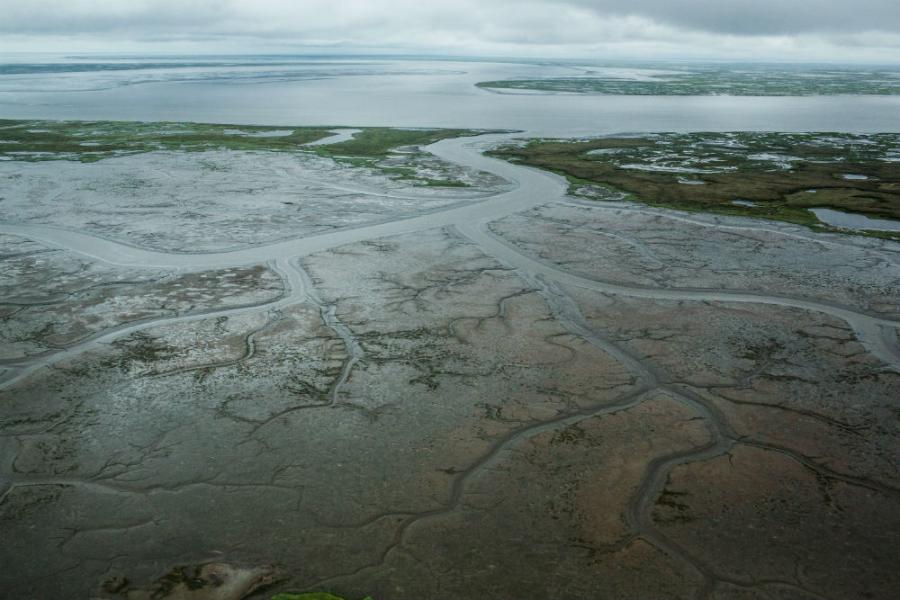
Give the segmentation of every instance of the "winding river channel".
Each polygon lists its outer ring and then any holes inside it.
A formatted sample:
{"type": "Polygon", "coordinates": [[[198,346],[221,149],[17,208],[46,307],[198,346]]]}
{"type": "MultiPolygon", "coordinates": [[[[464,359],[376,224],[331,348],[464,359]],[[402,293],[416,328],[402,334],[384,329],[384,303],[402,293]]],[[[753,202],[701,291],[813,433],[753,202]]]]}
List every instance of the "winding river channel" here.
{"type": "MultiPolygon", "coordinates": [[[[487,226],[492,221],[553,202],[571,202],[566,198],[567,184],[563,177],[485,156],[481,149],[512,139],[517,134],[492,134],[479,137],[443,140],[428,147],[429,151],[442,160],[493,174],[513,183],[512,189],[484,199],[462,201],[454,206],[400,219],[276,242],[238,250],[212,253],[169,253],[145,249],[88,233],[38,225],[0,223],[0,233],[18,235],[98,261],[133,268],[168,268],[183,271],[198,271],[265,263],[275,267],[285,281],[283,296],[271,302],[168,318],[158,318],[129,324],[101,333],[63,350],[34,358],[6,362],[7,371],[0,382],[8,386],[41,368],[78,355],[87,349],[153,326],[279,308],[310,298],[309,280],[292,259],[357,242],[430,229],[451,227],[476,244],[487,254],[516,269],[526,278],[566,284],[605,293],[648,299],[704,301],[767,304],[821,312],[842,320],[852,327],[861,343],[890,368],[900,371],[900,353],[897,346],[899,322],[838,305],[810,299],[768,295],[751,291],[631,286],[591,279],[569,273],[550,263],[528,256],[491,233],[487,226]]],[[[334,143],[346,140],[353,131],[339,131],[325,140],[334,143]]]]}
{"type": "MultiPolygon", "coordinates": [[[[474,243],[482,252],[511,268],[544,298],[552,314],[565,329],[612,357],[628,371],[636,385],[613,403],[594,403],[511,429],[455,474],[446,497],[422,512],[385,512],[344,527],[358,527],[391,517],[398,519],[392,538],[374,562],[314,583],[317,588],[382,568],[405,545],[416,528],[458,509],[470,484],[505,458],[516,446],[541,433],[638,406],[655,391],[662,391],[703,421],[709,439],[691,448],[660,455],[649,462],[624,513],[631,534],[621,545],[640,537],[699,574],[704,582],[696,597],[707,598],[719,581],[744,587],[753,583],[719,571],[665,535],[652,520],[652,504],[664,488],[667,476],[675,466],[724,455],[739,443],[775,452],[830,478],[893,494],[896,490],[870,480],[838,472],[788,448],[739,436],[715,405],[688,390],[638,356],[593,329],[565,288],[580,288],[604,294],[655,300],[756,304],[789,307],[828,315],[846,322],[863,345],[889,369],[900,372],[899,321],[835,303],[809,298],[772,295],[761,291],[631,285],[586,277],[527,253],[490,231],[491,222],[547,204],[564,203],[594,210],[624,210],[645,211],[664,218],[726,229],[754,229],[826,244],[853,244],[832,236],[820,236],[757,221],[705,219],[638,206],[593,204],[567,197],[568,182],[556,175],[485,156],[483,150],[521,135],[512,133],[444,140],[426,148],[441,160],[496,175],[512,184],[506,190],[485,198],[462,197],[453,205],[407,217],[223,252],[183,253],[150,250],[89,233],[39,225],[0,223],[0,233],[20,236],[97,261],[133,269],[169,269],[186,272],[265,264],[282,278],[281,296],[262,302],[171,317],[150,318],[107,329],[66,348],[29,357],[0,362],[0,388],[7,388],[61,361],[68,361],[91,349],[151,327],[252,313],[274,313],[301,302],[318,306],[325,324],[343,341],[347,356],[323,403],[301,408],[334,407],[340,390],[363,351],[351,331],[319,297],[312,280],[300,264],[303,257],[358,242],[435,229],[446,229],[474,243]]],[[[19,486],[36,485],[102,486],[107,484],[56,478],[33,480],[10,481],[0,500],[19,486]]],[[[255,352],[253,336],[271,325],[272,319],[247,335],[244,360],[255,352]]],[[[343,129],[325,142],[341,142],[354,133],[343,129]]],[[[389,196],[380,190],[352,188],[355,193],[389,196]]],[[[789,582],[778,582],[783,587],[809,592],[805,587],[789,582]]],[[[280,413],[255,426],[261,428],[285,413],[280,413]]],[[[347,191],[341,183],[318,183],[347,191]]]]}

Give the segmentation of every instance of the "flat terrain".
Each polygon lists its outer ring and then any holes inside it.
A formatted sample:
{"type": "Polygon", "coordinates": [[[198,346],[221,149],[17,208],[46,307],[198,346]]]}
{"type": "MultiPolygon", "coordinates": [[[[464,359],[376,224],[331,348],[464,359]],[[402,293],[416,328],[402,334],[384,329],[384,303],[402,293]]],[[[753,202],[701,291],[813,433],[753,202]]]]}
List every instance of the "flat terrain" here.
{"type": "MultiPolygon", "coordinates": [[[[833,230],[810,209],[823,208],[894,220],[900,224],[900,134],[801,134],[740,132],[736,133],[700,133],[598,138],[582,140],[539,140],[498,148],[492,155],[563,174],[570,180],[573,195],[600,200],[628,199],[663,207],[774,219],[833,230]]],[[[893,235],[877,231],[877,221],[870,222],[868,235],[893,235]]]]}
{"type": "Polygon", "coordinates": [[[874,66],[869,68],[781,64],[777,65],[744,64],[740,65],[659,63],[641,65],[637,69],[633,65],[573,66],[574,74],[566,76],[509,79],[479,82],[477,87],[503,93],[539,92],[577,94],[676,96],[728,95],[735,96],[818,96],[841,95],[894,95],[900,92],[900,72],[896,67],[874,66]]]}
{"type": "MultiPolygon", "coordinates": [[[[894,598],[900,585],[895,552],[900,543],[900,340],[900,243],[776,219],[783,213],[722,214],[711,199],[701,212],[663,201],[630,202],[608,189],[648,186],[645,169],[578,181],[483,154],[523,152],[558,142],[527,144],[512,134],[467,131],[4,122],[0,168],[0,515],[0,587],[9,597],[214,600],[267,599],[281,592],[329,591],[351,599],[692,598],[718,600],[894,598]]],[[[866,171],[881,158],[866,155],[851,164],[832,156],[826,170],[870,179],[832,177],[843,208],[857,208],[852,194],[883,197],[896,210],[890,170],[866,171]]],[[[804,212],[775,186],[777,198],[741,197],[804,212]]],[[[722,173],[705,185],[672,184],[693,190],[739,185],[722,173]]],[[[759,147],[730,150],[735,163],[774,139],[746,137],[759,147]]],[[[600,139],[569,144],[583,153],[608,149],[600,139]]],[[[804,136],[802,145],[834,146],[826,134],[804,136]]],[[[862,202],[859,212],[895,217],[862,202]]],[[[655,135],[638,141],[656,145],[670,138],[655,135]]]]}

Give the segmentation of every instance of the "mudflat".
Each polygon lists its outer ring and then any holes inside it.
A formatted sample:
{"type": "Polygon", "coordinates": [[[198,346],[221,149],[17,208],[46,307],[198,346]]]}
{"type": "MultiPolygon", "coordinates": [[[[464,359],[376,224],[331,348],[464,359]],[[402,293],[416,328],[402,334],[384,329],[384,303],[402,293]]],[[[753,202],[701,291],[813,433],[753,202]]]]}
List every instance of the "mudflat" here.
{"type": "MultiPolygon", "coordinates": [[[[513,132],[5,122],[18,143],[0,146],[0,588],[12,598],[271,599],[276,593],[329,591],[347,598],[891,598],[900,585],[895,556],[900,539],[900,243],[761,213],[593,197],[585,189],[639,179],[660,171],[630,170],[594,180],[519,155],[525,167],[504,157],[541,147],[513,132]]],[[[849,173],[871,179],[833,177],[838,191],[866,189],[893,181],[858,162],[849,173]]],[[[689,190],[739,184],[710,174],[665,171],[667,177],[711,177],[689,190]]],[[[595,164],[605,138],[573,143],[595,164]]],[[[779,191],[778,199],[751,198],[802,211],[779,191]]],[[[879,188],[891,210],[895,188],[879,188]]]]}

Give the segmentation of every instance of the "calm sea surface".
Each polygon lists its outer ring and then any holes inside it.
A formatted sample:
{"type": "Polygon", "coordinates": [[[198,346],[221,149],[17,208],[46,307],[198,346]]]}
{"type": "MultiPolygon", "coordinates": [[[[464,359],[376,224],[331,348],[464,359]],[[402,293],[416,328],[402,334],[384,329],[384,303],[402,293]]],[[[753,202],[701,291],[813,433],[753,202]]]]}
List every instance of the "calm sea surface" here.
{"type": "Polygon", "coordinates": [[[750,97],[710,96],[613,96],[530,93],[498,93],[476,88],[476,82],[516,77],[567,76],[574,72],[571,65],[366,58],[255,57],[230,59],[189,57],[176,59],[132,58],[0,57],[0,118],[161,120],[219,122],[247,124],[504,128],[522,130],[534,135],[582,135],[622,132],[759,130],[780,131],[900,132],[900,96],[750,97]]]}

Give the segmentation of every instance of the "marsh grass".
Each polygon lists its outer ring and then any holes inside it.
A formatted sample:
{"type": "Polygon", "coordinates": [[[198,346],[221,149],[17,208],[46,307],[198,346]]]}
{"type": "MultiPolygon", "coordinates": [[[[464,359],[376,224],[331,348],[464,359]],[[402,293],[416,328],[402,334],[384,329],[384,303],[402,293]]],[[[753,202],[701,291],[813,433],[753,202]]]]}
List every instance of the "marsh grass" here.
{"type": "MultiPolygon", "coordinates": [[[[900,146],[900,134],[854,135],[840,134],[716,133],[666,134],[636,137],[615,137],[573,141],[537,139],[523,146],[502,147],[490,153],[494,156],[549,170],[567,177],[573,194],[581,195],[595,187],[617,190],[627,199],[651,205],[682,210],[771,219],[809,226],[822,230],[837,230],[822,224],[808,208],[825,207],[880,218],[900,219],[900,165],[894,156],[900,146]],[[703,185],[687,185],[679,181],[686,173],[703,185]],[[737,199],[753,202],[753,206],[734,205],[737,199]],[[846,174],[862,175],[867,179],[847,179],[846,174]]],[[[899,239],[898,234],[889,232],[860,232],[882,238],[899,239]]]]}
{"type": "Polygon", "coordinates": [[[294,128],[289,135],[273,137],[260,137],[252,134],[286,130],[284,127],[275,127],[189,123],[173,123],[62,121],[7,121],[0,121],[0,156],[8,160],[40,161],[65,159],[92,162],[115,156],[156,151],[175,151],[196,152],[217,150],[266,151],[295,151],[303,149],[304,144],[332,135],[327,128],[294,128]]]}
{"type": "Polygon", "coordinates": [[[359,132],[350,140],[339,143],[316,147],[315,150],[318,154],[331,157],[384,158],[398,149],[408,147],[417,147],[431,144],[444,139],[475,135],[480,133],[472,130],[458,129],[409,129],[387,128],[366,128],[359,132]]]}
{"type": "Polygon", "coordinates": [[[650,72],[640,79],[617,76],[603,76],[602,71],[592,71],[578,77],[556,77],[536,79],[514,79],[478,82],[477,87],[492,90],[522,90],[561,93],[615,95],[689,96],[702,95],[765,96],[859,95],[900,95],[900,79],[897,68],[877,67],[864,69],[829,66],[825,68],[806,65],[693,65],[689,68],[671,64],[647,65],[662,72],[650,72]]]}
{"type": "Polygon", "coordinates": [[[380,162],[401,152],[413,160],[427,156],[419,147],[445,139],[479,134],[479,131],[458,129],[411,129],[371,128],[363,129],[350,140],[335,144],[311,147],[306,144],[331,136],[331,127],[309,127],[257,126],[222,124],[155,122],[66,121],[24,121],[0,120],[0,160],[35,161],[65,160],[94,162],[112,157],[158,151],[199,152],[222,150],[270,152],[300,152],[317,154],[353,167],[376,169],[391,178],[429,187],[469,187],[466,183],[450,179],[420,177],[413,166],[390,166],[380,162]]]}

